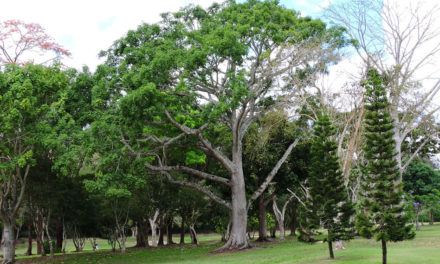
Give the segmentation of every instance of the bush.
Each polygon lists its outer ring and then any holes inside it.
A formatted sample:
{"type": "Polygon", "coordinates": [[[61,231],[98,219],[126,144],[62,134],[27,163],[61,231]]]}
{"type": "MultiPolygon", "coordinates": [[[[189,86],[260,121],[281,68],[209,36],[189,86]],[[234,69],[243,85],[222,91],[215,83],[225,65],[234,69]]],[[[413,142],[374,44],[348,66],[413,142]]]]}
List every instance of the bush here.
{"type": "MultiPolygon", "coordinates": [[[[50,249],[49,242],[47,239],[45,242],[44,240],[43,246],[46,253],[47,254],[51,253],[50,252],[50,249]]],[[[54,253],[61,253],[62,249],[57,246],[55,241],[52,241],[53,249],[54,249],[54,253]]]]}

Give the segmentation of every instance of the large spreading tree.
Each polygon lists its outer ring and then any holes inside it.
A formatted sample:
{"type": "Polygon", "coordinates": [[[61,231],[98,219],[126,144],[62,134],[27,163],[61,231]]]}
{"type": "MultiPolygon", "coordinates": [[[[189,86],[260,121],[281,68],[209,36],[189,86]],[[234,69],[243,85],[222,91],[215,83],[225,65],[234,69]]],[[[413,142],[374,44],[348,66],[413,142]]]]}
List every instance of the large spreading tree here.
{"type": "Polygon", "coordinates": [[[161,174],[172,183],[196,189],[231,210],[232,224],[231,235],[224,248],[229,249],[247,248],[249,244],[246,234],[247,213],[249,205],[264,192],[298,140],[292,142],[274,164],[266,178],[253,194],[246,198],[242,156],[243,150],[243,138],[251,124],[270,110],[288,103],[297,90],[311,84],[317,74],[325,72],[327,65],[339,59],[336,50],[346,43],[341,28],[328,28],[322,21],[300,16],[297,12],[284,8],[276,1],[251,1],[239,4],[229,1],[221,5],[215,4],[205,10],[199,7],[189,7],[173,14],[164,14],[162,21],[158,24],[140,26],[136,31],[129,31],[126,36],[118,41],[105,53],[108,61],[97,70],[101,77],[95,91],[106,97],[96,102],[110,108],[118,104],[125,118],[126,129],[121,129],[122,141],[130,154],[145,158],[147,167],[161,174]],[[205,155],[213,156],[224,169],[224,173],[215,175],[204,169],[205,155]],[[221,197],[212,189],[213,185],[221,185],[230,190],[230,200],[221,197]],[[218,142],[219,133],[226,133],[231,142],[218,142]]]}
{"type": "Polygon", "coordinates": [[[365,107],[367,111],[365,117],[365,144],[364,148],[365,154],[366,164],[363,170],[363,182],[361,185],[363,199],[361,206],[363,213],[357,214],[357,225],[360,235],[370,238],[375,235],[376,240],[381,241],[382,249],[382,263],[386,264],[387,260],[387,248],[386,243],[389,241],[400,241],[413,238],[415,234],[412,230],[412,225],[408,225],[409,218],[404,213],[404,204],[402,203],[403,193],[403,188],[402,184],[399,180],[400,174],[397,162],[395,157],[393,123],[392,119],[389,112],[390,103],[388,102],[384,83],[385,77],[381,75],[374,69],[370,69],[367,76],[368,78],[363,82],[366,92],[365,107]]]}

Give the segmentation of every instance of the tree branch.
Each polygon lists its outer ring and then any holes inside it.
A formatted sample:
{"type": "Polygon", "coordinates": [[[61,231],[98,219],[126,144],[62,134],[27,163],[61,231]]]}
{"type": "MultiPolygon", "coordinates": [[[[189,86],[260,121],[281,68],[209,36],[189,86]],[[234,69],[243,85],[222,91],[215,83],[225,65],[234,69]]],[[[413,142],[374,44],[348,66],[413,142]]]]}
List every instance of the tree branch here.
{"type": "Polygon", "coordinates": [[[226,185],[227,186],[231,186],[230,181],[231,180],[221,177],[207,173],[191,168],[184,166],[176,165],[178,166],[159,166],[161,167],[154,166],[150,164],[146,164],[146,167],[150,169],[150,170],[159,171],[178,171],[190,174],[196,176],[200,178],[209,180],[226,185]]]}
{"type": "Polygon", "coordinates": [[[249,207],[252,202],[252,201],[259,197],[266,189],[269,185],[279,169],[288,157],[293,149],[297,144],[299,142],[299,138],[297,138],[287,149],[281,158],[273,168],[271,172],[268,175],[265,180],[250,198],[248,202],[249,207]]]}

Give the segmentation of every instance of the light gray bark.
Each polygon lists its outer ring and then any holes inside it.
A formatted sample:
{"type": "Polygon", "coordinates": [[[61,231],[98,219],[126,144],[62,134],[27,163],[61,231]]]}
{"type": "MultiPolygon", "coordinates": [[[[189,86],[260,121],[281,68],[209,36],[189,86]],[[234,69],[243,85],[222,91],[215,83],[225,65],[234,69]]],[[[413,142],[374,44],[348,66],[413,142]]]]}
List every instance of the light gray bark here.
{"type": "Polygon", "coordinates": [[[43,217],[43,221],[44,229],[46,233],[48,240],[49,244],[50,256],[52,259],[54,256],[54,250],[52,242],[52,238],[49,231],[49,227],[51,214],[51,210],[49,208],[46,217],[43,217]]]}
{"type": "Polygon", "coordinates": [[[159,210],[156,210],[154,215],[153,218],[149,218],[148,220],[150,224],[150,228],[152,233],[152,245],[153,247],[157,247],[157,242],[158,244],[157,237],[157,233],[156,222],[159,215],[159,210]]]}
{"type": "Polygon", "coordinates": [[[3,259],[2,264],[11,264],[15,262],[15,244],[14,237],[15,239],[14,232],[14,225],[12,221],[4,221],[3,219],[3,232],[1,244],[2,244],[3,252],[3,259]]]}
{"type": "Polygon", "coordinates": [[[277,220],[280,232],[280,240],[284,240],[285,238],[285,227],[284,222],[286,210],[288,205],[292,200],[294,197],[293,195],[289,197],[289,198],[284,204],[281,211],[280,209],[279,211],[278,205],[277,207],[276,194],[273,198],[273,209],[276,219],[277,220]]]}

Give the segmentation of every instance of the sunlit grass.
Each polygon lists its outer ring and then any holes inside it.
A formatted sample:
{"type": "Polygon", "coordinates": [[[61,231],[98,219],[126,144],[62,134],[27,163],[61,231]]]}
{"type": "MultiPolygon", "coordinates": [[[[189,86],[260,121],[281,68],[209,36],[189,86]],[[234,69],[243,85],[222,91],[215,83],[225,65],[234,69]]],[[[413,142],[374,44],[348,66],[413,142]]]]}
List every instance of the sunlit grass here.
{"type": "MultiPolygon", "coordinates": [[[[309,244],[299,242],[292,238],[282,242],[276,241],[269,243],[252,243],[255,247],[249,250],[225,254],[214,254],[210,252],[221,246],[218,234],[200,235],[201,244],[197,246],[188,244],[183,246],[175,245],[169,247],[142,249],[129,249],[126,254],[114,253],[104,250],[74,255],[52,260],[45,258],[41,263],[55,263],[59,264],[80,263],[194,263],[300,263],[306,264],[319,263],[381,263],[381,248],[379,242],[358,238],[346,243],[347,250],[335,251],[336,260],[329,260],[327,245],[321,243],[309,244]]],[[[388,244],[388,259],[390,264],[395,263],[440,263],[440,224],[432,226],[424,226],[421,231],[417,231],[417,236],[414,240],[388,244]]],[[[132,237],[128,243],[134,244],[132,237]]],[[[106,242],[102,240],[100,248],[106,242]]],[[[179,238],[175,237],[175,243],[179,238]]]]}

